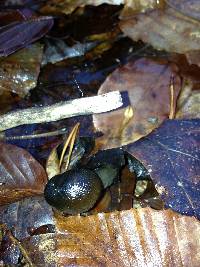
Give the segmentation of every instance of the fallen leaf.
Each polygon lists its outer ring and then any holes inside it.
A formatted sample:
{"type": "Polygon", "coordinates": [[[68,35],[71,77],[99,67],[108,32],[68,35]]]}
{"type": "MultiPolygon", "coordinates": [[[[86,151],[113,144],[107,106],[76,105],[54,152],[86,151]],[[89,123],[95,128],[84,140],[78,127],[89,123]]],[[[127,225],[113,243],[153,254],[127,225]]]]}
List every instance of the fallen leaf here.
{"type": "Polygon", "coordinates": [[[44,187],[47,181],[47,177],[45,172],[43,168],[28,152],[23,149],[9,144],[1,143],[0,148],[0,205],[3,205],[11,203],[21,199],[25,197],[43,194],[44,187]]]}
{"type": "Polygon", "coordinates": [[[29,20],[14,22],[2,27],[0,27],[0,56],[7,56],[11,54],[20,49],[25,47],[31,43],[39,39],[43,36],[50,30],[53,25],[53,21],[52,17],[41,17],[37,18],[33,18],[29,20]]]}
{"type": "Polygon", "coordinates": [[[176,118],[179,119],[185,119],[200,118],[200,90],[192,90],[192,85],[191,83],[189,84],[184,84],[186,85],[182,88],[181,93],[178,99],[177,104],[176,118]]]}
{"type": "Polygon", "coordinates": [[[200,219],[199,195],[200,187],[200,152],[199,148],[200,144],[200,119],[194,119],[192,120],[167,120],[156,130],[149,135],[138,141],[128,146],[125,150],[142,162],[150,174],[152,179],[156,185],[156,188],[161,197],[164,200],[166,208],[167,206],[180,213],[192,216],[193,215],[200,219]]]}
{"type": "Polygon", "coordinates": [[[32,261],[34,265],[32,266],[46,266],[51,267],[60,266],[62,265],[58,265],[58,258],[59,260],[58,254],[56,248],[56,243],[55,234],[49,233],[45,234],[43,234],[35,236],[30,237],[27,239],[22,240],[22,244],[32,261]]]}
{"type": "Polygon", "coordinates": [[[0,58],[0,91],[10,91],[15,93],[21,96],[26,96],[30,89],[35,87],[37,83],[37,79],[40,71],[40,64],[42,60],[43,48],[42,44],[34,44],[17,52],[16,53],[5,58],[0,58]]]}
{"type": "MultiPolygon", "coordinates": [[[[24,236],[19,239],[23,247],[33,263],[37,266],[48,264],[48,266],[85,266],[139,266],[182,266],[191,267],[198,266],[200,258],[198,251],[200,246],[199,241],[200,225],[199,221],[194,218],[178,214],[170,210],[158,211],[148,208],[142,209],[134,209],[123,211],[119,211],[108,213],[101,213],[87,217],[79,216],[64,217],[57,213],[54,214],[55,231],[32,236],[24,236]]],[[[7,221],[4,216],[1,222],[5,223],[9,222],[9,217],[7,213],[7,221]]],[[[31,213],[31,203],[34,199],[33,197],[28,206],[31,213]]],[[[43,210],[44,218],[49,213],[43,210]]],[[[8,259],[16,260],[11,254],[8,259]]],[[[8,252],[16,253],[8,247],[8,252]]],[[[25,223],[23,230],[29,224],[25,223]]],[[[33,201],[33,206],[38,202],[33,201]]]]}
{"type": "Polygon", "coordinates": [[[45,44],[45,46],[46,44],[44,56],[43,57],[42,64],[45,65],[48,63],[55,63],[61,61],[65,59],[70,58],[81,56],[82,56],[87,52],[93,48],[97,45],[95,42],[82,43],[78,43],[72,46],[67,45],[63,40],[58,39],[54,40],[55,39],[52,39],[46,40],[45,44]]]}
{"type": "Polygon", "coordinates": [[[182,13],[186,15],[195,19],[196,19],[200,20],[200,7],[199,0],[166,0],[167,3],[172,7],[181,13],[182,13]]]}
{"type": "Polygon", "coordinates": [[[124,7],[121,13],[120,14],[120,19],[126,19],[133,16],[138,13],[142,13],[148,11],[148,10],[157,9],[159,8],[160,9],[164,8],[165,5],[165,1],[161,0],[157,1],[158,0],[147,0],[149,1],[143,0],[124,0],[124,7]]]}
{"type": "Polygon", "coordinates": [[[186,53],[186,56],[189,63],[191,65],[193,64],[199,66],[200,68],[200,54],[199,50],[195,51],[190,51],[186,53]]]}
{"type": "Polygon", "coordinates": [[[182,53],[186,53],[190,51],[195,51],[200,50],[200,22],[192,19],[182,14],[171,8],[167,8],[164,10],[155,10],[148,12],[144,14],[139,14],[127,20],[121,21],[120,26],[121,30],[129,37],[135,41],[142,40],[143,42],[151,44],[155,48],[159,50],[165,50],[171,52],[182,53]]]}
{"type": "Polygon", "coordinates": [[[12,232],[18,240],[23,240],[33,235],[36,231],[42,227],[49,225],[54,225],[53,214],[52,207],[48,205],[43,196],[35,196],[33,197],[28,197],[20,200],[20,201],[3,206],[0,207],[0,220],[1,224],[5,224],[10,229],[12,229],[12,232]]]}
{"type": "Polygon", "coordinates": [[[21,98],[17,95],[13,96],[12,92],[6,91],[1,91],[0,89],[0,114],[3,114],[11,110],[11,108],[19,102],[21,98]]]}
{"type": "Polygon", "coordinates": [[[25,9],[15,9],[17,10],[11,9],[6,9],[3,11],[2,9],[0,12],[0,27],[7,25],[14,22],[19,21],[17,22],[23,21],[30,18],[30,17],[34,15],[34,13],[29,9],[23,8],[25,9]]]}
{"type": "Polygon", "coordinates": [[[169,210],[163,211],[156,211],[149,208],[143,209],[133,209],[125,211],[106,213],[100,213],[94,216],[82,217],[78,216],[65,218],[57,216],[55,219],[56,223],[57,233],[54,238],[56,243],[56,247],[58,262],[61,266],[141,266],[198,266],[200,258],[198,251],[200,246],[199,241],[200,225],[199,221],[194,218],[179,215],[169,210]]]}
{"type": "Polygon", "coordinates": [[[108,148],[121,146],[137,140],[146,135],[159,126],[164,120],[168,118],[170,111],[170,80],[173,75],[174,79],[175,101],[180,89],[180,79],[177,74],[177,70],[176,66],[165,61],[161,61],[161,62],[146,58],[143,58],[136,61],[132,61],[124,66],[117,69],[107,78],[100,88],[98,94],[102,94],[107,92],[116,90],[123,91],[128,91],[131,106],[110,113],[95,115],[93,117],[94,126],[98,130],[103,132],[104,136],[97,139],[103,148],[108,148]]]}

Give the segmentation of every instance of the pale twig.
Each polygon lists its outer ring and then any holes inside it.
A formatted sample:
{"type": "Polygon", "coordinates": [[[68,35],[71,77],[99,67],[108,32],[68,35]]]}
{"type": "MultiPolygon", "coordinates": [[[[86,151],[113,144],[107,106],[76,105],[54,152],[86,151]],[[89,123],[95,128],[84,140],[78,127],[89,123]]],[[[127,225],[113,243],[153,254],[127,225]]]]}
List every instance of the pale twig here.
{"type": "Polygon", "coordinates": [[[123,105],[122,97],[119,91],[115,91],[106,94],[90,97],[81,98],[63,102],[58,103],[50,106],[40,107],[35,107],[27,109],[20,110],[8,113],[4,115],[0,116],[0,131],[3,131],[7,129],[26,124],[41,123],[56,121],[76,116],[94,114],[106,112],[117,109],[123,105]]]}
{"type": "Polygon", "coordinates": [[[170,108],[169,119],[174,119],[175,115],[175,108],[174,93],[174,79],[175,78],[171,77],[170,84],[170,108]]]}
{"type": "Polygon", "coordinates": [[[13,136],[5,136],[5,134],[3,133],[0,134],[0,140],[23,140],[30,139],[41,138],[52,137],[60,135],[63,135],[67,133],[68,131],[68,129],[66,128],[61,128],[63,129],[59,129],[55,131],[49,132],[38,133],[29,135],[13,136]]]}

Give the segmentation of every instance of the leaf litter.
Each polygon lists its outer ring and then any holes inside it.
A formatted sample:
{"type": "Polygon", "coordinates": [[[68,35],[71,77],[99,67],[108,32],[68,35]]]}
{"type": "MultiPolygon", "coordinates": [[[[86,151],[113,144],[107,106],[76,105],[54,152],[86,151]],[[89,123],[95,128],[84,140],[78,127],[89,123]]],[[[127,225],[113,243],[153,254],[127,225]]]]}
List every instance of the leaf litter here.
{"type": "Polygon", "coordinates": [[[133,142],[146,135],[159,126],[165,119],[169,117],[170,111],[170,85],[171,79],[173,76],[174,86],[174,100],[176,103],[176,99],[180,91],[181,82],[178,73],[178,69],[175,64],[171,64],[164,60],[153,60],[149,58],[143,58],[135,61],[131,61],[127,64],[113,72],[100,87],[98,94],[101,94],[115,90],[124,91],[124,90],[128,91],[130,102],[130,106],[120,110],[105,114],[93,115],[94,124],[96,129],[103,132],[104,136],[98,140],[104,148],[115,147],[121,146],[133,142]]]}
{"type": "MultiPolygon", "coordinates": [[[[106,122],[98,120],[99,129],[103,133],[95,132],[91,117],[70,119],[38,125],[32,124],[11,129],[1,133],[2,139],[9,135],[7,142],[16,143],[20,147],[24,147],[36,156],[36,160],[25,150],[2,143],[1,165],[3,169],[2,179],[9,176],[6,186],[0,190],[2,198],[1,215],[1,240],[0,259],[6,264],[26,264],[39,266],[82,265],[97,266],[101,265],[132,266],[170,266],[198,266],[199,262],[199,213],[198,203],[199,181],[199,122],[198,118],[199,64],[198,27],[199,23],[198,8],[198,1],[123,1],[72,1],[58,1],[54,0],[49,3],[39,3],[35,5],[33,1],[17,1],[28,9],[8,10],[3,3],[4,10],[1,14],[2,24],[0,37],[9,39],[9,31],[13,33],[11,44],[5,48],[6,42],[1,45],[6,61],[10,52],[13,57],[34,46],[44,46],[44,54],[47,50],[46,44],[51,40],[55,40],[48,45],[60,61],[40,67],[41,60],[37,61],[33,87],[29,87],[22,80],[20,92],[14,89],[7,75],[7,97],[12,97],[13,92],[26,97],[20,101],[16,96],[13,105],[1,110],[13,110],[48,104],[54,104],[59,101],[96,95],[99,87],[111,91],[113,84],[123,91],[128,89],[130,105],[113,118],[113,112],[106,115],[111,119],[106,122]],[[70,164],[72,168],[82,166],[97,169],[100,176],[104,175],[105,193],[99,204],[83,216],[71,216],[60,213],[47,204],[43,196],[43,190],[48,178],[38,160],[45,166],[49,151],[58,146],[57,156],[60,156],[59,145],[77,122],[80,123],[80,138],[90,138],[97,141],[88,154],[85,150],[93,141],[86,141],[86,147],[81,147],[75,142],[70,164]],[[66,58],[67,49],[80,42],[84,46],[89,41],[94,47],[93,51],[73,58],[66,58]],[[34,25],[36,31],[41,27],[41,32],[27,31],[21,37],[16,31],[18,26],[22,31],[27,24],[29,29],[34,25]],[[118,25],[121,18],[120,26],[126,34],[135,40],[142,39],[144,43],[132,40],[120,34],[118,25]],[[87,4],[100,4],[104,2],[123,6],[110,6],[105,4],[99,7],[83,6],[87,4]],[[33,177],[25,172],[23,162],[30,167],[33,177]],[[137,36],[129,35],[130,25],[139,30],[134,32],[137,36]],[[146,127],[146,118],[156,123],[151,127],[146,127]],[[117,159],[118,163],[109,164],[121,153],[123,158],[117,159]],[[24,175],[16,175],[13,166],[19,169],[24,175]],[[149,94],[156,92],[155,100],[150,101],[149,94]],[[15,189],[23,190],[21,195],[12,194],[15,189]],[[138,92],[143,92],[140,101],[136,102],[138,92]],[[36,16],[42,11],[50,17],[36,16]],[[41,196],[35,196],[34,187],[38,191],[41,196]],[[37,39],[41,42],[26,46],[37,39]],[[51,132],[60,136],[52,138],[51,132]],[[116,176],[116,165],[123,164],[119,167],[116,176]],[[127,75],[129,83],[122,79],[127,75]],[[12,138],[13,134],[18,135],[18,139],[12,138]],[[171,21],[176,30],[171,29],[171,21]],[[163,205],[171,209],[163,210],[163,205]],[[176,214],[173,210],[186,215],[176,214]],[[49,132],[46,138],[44,130],[49,132]],[[26,133],[30,137],[25,141],[26,133]],[[43,18],[48,18],[45,25],[43,18]],[[114,150],[106,148],[115,146],[114,150]],[[150,20],[152,27],[146,22],[150,20]],[[60,42],[63,46],[55,46],[60,42]],[[8,161],[4,161],[9,153],[8,161]],[[113,174],[112,180],[107,178],[113,174]],[[107,75],[113,72],[106,80],[107,75]]],[[[19,58],[11,63],[8,74],[16,62],[19,58]]],[[[27,67],[36,56],[31,55],[27,67]]],[[[25,55],[23,66],[27,59],[25,55]]]]}

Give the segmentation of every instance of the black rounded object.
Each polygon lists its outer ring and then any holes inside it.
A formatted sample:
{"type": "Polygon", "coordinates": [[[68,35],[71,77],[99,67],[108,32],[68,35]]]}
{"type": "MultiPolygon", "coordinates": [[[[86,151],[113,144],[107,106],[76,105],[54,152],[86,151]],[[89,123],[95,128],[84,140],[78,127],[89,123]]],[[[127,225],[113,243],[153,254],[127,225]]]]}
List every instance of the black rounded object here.
{"type": "Polygon", "coordinates": [[[100,197],[102,193],[103,189],[103,185],[98,175],[94,171],[84,168],[79,169],[69,170],[62,174],[57,175],[50,179],[47,184],[44,191],[44,195],[47,202],[52,206],[61,211],[65,212],[69,214],[76,214],[88,211],[93,207],[100,197]]]}

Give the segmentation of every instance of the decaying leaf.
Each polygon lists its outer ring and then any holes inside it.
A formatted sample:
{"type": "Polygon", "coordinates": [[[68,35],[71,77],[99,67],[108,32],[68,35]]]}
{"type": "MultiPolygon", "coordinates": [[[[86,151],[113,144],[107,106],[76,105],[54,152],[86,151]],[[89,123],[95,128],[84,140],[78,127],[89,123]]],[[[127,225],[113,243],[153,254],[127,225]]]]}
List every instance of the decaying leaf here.
{"type": "Polygon", "coordinates": [[[42,254],[49,266],[55,266],[55,258],[58,266],[134,266],[138,267],[149,266],[155,266],[159,267],[176,266],[195,267],[199,266],[200,257],[199,252],[200,245],[199,241],[200,237],[200,223],[194,218],[179,215],[169,210],[163,211],[156,211],[148,208],[146,209],[134,209],[126,211],[107,213],[108,214],[100,213],[98,215],[85,217],[76,216],[67,218],[56,216],[56,233],[34,237],[29,244],[23,242],[34,263],[41,264],[38,259],[42,254]]]}
{"type": "Polygon", "coordinates": [[[157,190],[165,202],[165,206],[183,214],[193,215],[200,219],[200,208],[199,204],[200,186],[200,131],[200,119],[194,119],[192,120],[170,120],[166,121],[156,130],[149,135],[131,145],[127,146],[126,150],[135,157],[142,162],[149,172],[153,181],[155,182],[157,190]]]}
{"type": "MultiPolygon", "coordinates": [[[[44,209],[36,208],[34,215],[37,220],[33,227],[40,227],[39,219],[41,217],[36,211],[43,212],[44,218],[51,218],[46,221],[52,223],[52,218],[55,224],[54,231],[41,232],[29,237],[22,232],[30,227],[31,220],[24,224],[22,219],[23,209],[32,211],[31,203],[37,207],[37,201],[33,197],[28,206],[27,204],[19,209],[22,211],[18,229],[18,237],[31,260],[37,266],[43,265],[54,266],[134,266],[142,267],[145,266],[174,266],[197,267],[200,259],[199,251],[200,245],[199,241],[200,237],[200,225],[199,221],[192,217],[184,216],[178,214],[170,210],[157,211],[149,208],[139,209],[134,209],[123,211],[119,211],[108,213],[101,213],[87,217],[79,216],[64,217],[57,213],[54,214],[54,218],[44,209]],[[21,238],[19,234],[19,229],[21,232],[21,238]]],[[[8,224],[11,228],[15,225],[9,219],[12,208],[2,217],[1,222],[8,224]]],[[[18,222],[15,217],[16,228],[18,222]]]]}
{"type": "Polygon", "coordinates": [[[192,84],[186,84],[182,89],[179,97],[177,103],[177,107],[176,118],[181,119],[185,119],[200,118],[200,90],[192,90],[192,84]]]}
{"type": "Polygon", "coordinates": [[[37,83],[37,79],[39,74],[40,68],[40,64],[42,60],[43,46],[39,44],[34,44],[17,52],[16,53],[5,58],[0,58],[0,91],[10,91],[15,93],[21,96],[26,96],[30,89],[35,87],[37,83]]]}
{"type": "Polygon", "coordinates": [[[167,8],[164,10],[155,10],[148,12],[144,14],[139,14],[127,20],[121,22],[120,25],[121,28],[124,33],[135,41],[141,40],[152,45],[155,49],[170,51],[170,52],[185,53],[191,51],[195,51],[200,50],[200,22],[192,19],[182,14],[171,8],[167,8]]]}
{"type": "Polygon", "coordinates": [[[29,20],[26,20],[17,22],[13,22],[5,26],[0,28],[0,56],[5,56],[9,55],[18,50],[25,47],[31,43],[39,39],[43,36],[50,30],[53,25],[53,19],[50,17],[41,17],[37,18],[33,18],[29,20]]]}
{"type": "Polygon", "coordinates": [[[115,90],[124,91],[128,91],[131,106],[111,113],[95,115],[93,117],[95,128],[103,132],[104,136],[98,139],[102,146],[107,148],[120,146],[135,141],[151,132],[152,130],[156,128],[169,116],[170,110],[170,80],[173,75],[174,79],[174,89],[175,101],[180,89],[180,79],[177,74],[177,69],[175,65],[172,65],[165,61],[161,61],[161,62],[145,58],[143,58],[136,61],[132,61],[120,68],[119,68],[112,73],[101,86],[98,93],[101,94],[115,90]]]}
{"type": "Polygon", "coordinates": [[[5,224],[8,228],[12,230],[13,235],[19,240],[22,240],[30,237],[30,235],[34,235],[43,234],[45,227],[51,227],[51,230],[45,232],[52,232],[54,223],[52,207],[48,205],[43,196],[35,196],[31,197],[25,198],[17,202],[13,203],[9,205],[3,206],[0,207],[0,223],[5,224]]]}
{"type": "Polygon", "coordinates": [[[28,196],[39,195],[43,193],[44,187],[47,181],[47,177],[45,172],[42,166],[26,151],[22,149],[12,145],[1,143],[0,148],[0,205],[3,205],[14,202],[28,196]]]}

